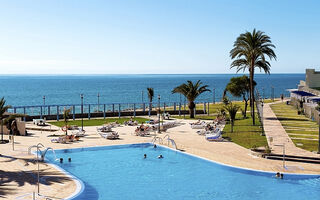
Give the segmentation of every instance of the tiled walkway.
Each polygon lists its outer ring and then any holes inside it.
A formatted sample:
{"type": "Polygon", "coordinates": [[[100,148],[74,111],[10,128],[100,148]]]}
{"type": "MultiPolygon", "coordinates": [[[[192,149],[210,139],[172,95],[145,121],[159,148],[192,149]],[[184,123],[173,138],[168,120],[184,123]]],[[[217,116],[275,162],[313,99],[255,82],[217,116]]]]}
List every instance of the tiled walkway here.
{"type": "MultiPolygon", "coordinates": [[[[269,104],[264,104],[263,111],[263,121],[265,133],[267,138],[268,144],[271,148],[273,153],[282,154],[283,152],[283,144],[285,147],[285,153],[288,155],[309,156],[312,157],[320,157],[320,155],[302,149],[295,146],[295,145],[290,138],[272,110],[270,106],[270,105],[275,103],[267,103],[269,104]],[[282,146],[277,146],[280,145],[282,146]]],[[[274,102],[277,103],[282,103],[280,102],[274,102]]]]}

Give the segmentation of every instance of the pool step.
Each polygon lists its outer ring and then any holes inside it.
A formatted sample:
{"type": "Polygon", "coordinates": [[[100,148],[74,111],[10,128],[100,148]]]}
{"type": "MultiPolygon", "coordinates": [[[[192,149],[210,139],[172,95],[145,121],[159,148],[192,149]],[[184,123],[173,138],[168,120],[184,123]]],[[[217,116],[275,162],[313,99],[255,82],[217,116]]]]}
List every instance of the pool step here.
{"type": "MultiPolygon", "coordinates": [[[[316,164],[320,164],[320,158],[316,157],[312,157],[298,156],[289,155],[285,155],[285,161],[299,162],[308,163],[316,164]]],[[[279,154],[270,154],[265,156],[266,159],[279,160],[283,160],[283,155],[279,154]]]]}

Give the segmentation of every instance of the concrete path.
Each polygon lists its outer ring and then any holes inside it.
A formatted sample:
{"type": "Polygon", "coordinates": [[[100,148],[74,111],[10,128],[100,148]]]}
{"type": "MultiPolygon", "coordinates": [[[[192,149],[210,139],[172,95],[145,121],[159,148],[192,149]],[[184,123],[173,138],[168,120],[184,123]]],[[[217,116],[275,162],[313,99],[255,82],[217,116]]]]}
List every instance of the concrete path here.
{"type": "Polygon", "coordinates": [[[310,152],[297,147],[295,145],[290,138],[272,110],[270,106],[271,105],[277,103],[282,103],[280,102],[274,102],[276,103],[272,103],[264,104],[263,111],[263,121],[265,133],[267,138],[268,144],[271,148],[273,153],[282,154],[283,152],[283,146],[277,146],[280,145],[284,145],[285,147],[285,154],[288,155],[306,156],[315,157],[320,157],[320,155],[315,153],[310,152]]]}

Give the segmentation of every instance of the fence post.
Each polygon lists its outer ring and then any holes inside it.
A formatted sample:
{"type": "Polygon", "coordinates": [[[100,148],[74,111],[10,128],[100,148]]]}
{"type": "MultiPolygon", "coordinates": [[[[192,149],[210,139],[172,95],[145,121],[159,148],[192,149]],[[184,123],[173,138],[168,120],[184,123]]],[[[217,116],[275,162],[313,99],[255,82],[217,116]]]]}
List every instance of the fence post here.
{"type": "Polygon", "coordinates": [[[59,121],[59,106],[57,106],[57,121],[59,121]]]}
{"type": "Polygon", "coordinates": [[[204,114],[206,114],[206,102],[204,102],[204,114]]]}
{"type": "Polygon", "coordinates": [[[40,106],[40,119],[42,119],[42,106],[40,106]]]}
{"type": "Polygon", "coordinates": [[[179,116],[181,116],[181,102],[179,102],[179,116]]]}
{"type": "Polygon", "coordinates": [[[106,116],[106,105],[104,103],[104,108],[103,117],[105,120],[106,116]]]}
{"type": "Polygon", "coordinates": [[[164,114],[166,111],[166,103],[164,103],[164,114]]]}
{"type": "Polygon", "coordinates": [[[88,106],[88,118],[90,121],[90,103],[88,106]]]}
{"type": "Polygon", "coordinates": [[[134,102],[134,117],[136,117],[136,104],[134,102]]]}
{"type": "MultiPolygon", "coordinates": [[[[27,115],[26,114],[26,108],[24,106],[23,109],[24,115],[27,115]]],[[[26,117],[24,116],[24,121],[26,121],[26,117]]]]}
{"type": "Polygon", "coordinates": [[[119,110],[118,108],[119,113],[118,114],[120,119],[121,113],[121,105],[119,103],[119,110]]]}
{"type": "Polygon", "coordinates": [[[115,106],[116,105],[112,104],[112,108],[113,116],[115,111],[115,106]]]}
{"type": "Polygon", "coordinates": [[[50,106],[48,106],[48,115],[50,115],[50,106]]]}
{"type": "Polygon", "coordinates": [[[145,103],[143,103],[143,112],[145,112],[145,103]]]}
{"type": "Polygon", "coordinates": [[[210,107],[210,103],[208,101],[208,117],[210,113],[210,109],[209,111],[210,107]]]}

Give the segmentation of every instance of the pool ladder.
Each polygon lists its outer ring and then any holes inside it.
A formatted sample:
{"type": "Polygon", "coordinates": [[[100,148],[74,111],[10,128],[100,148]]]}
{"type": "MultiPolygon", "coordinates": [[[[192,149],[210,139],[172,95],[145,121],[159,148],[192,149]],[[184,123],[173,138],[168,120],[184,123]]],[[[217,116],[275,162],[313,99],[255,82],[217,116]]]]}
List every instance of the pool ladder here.
{"type": "Polygon", "coordinates": [[[28,153],[30,156],[32,148],[37,148],[37,151],[40,151],[36,153],[38,154],[39,152],[40,157],[40,161],[44,161],[45,156],[48,150],[51,150],[53,153],[55,157],[55,161],[57,159],[56,156],[54,149],[50,147],[47,148],[42,151],[40,149],[41,147],[45,147],[40,143],[37,145],[33,145],[29,147],[28,148],[28,153]]]}
{"type": "Polygon", "coordinates": [[[152,141],[152,145],[153,144],[158,141],[160,144],[163,144],[163,141],[166,140],[167,140],[167,145],[169,148],[171,143],[172,148],[177,149],[177,146],[174,140],[170,138],[169,134],[166,134],[163,138],[163,139],[160,137],[155,136],[152,140],[151,143],[152,141]]]}

